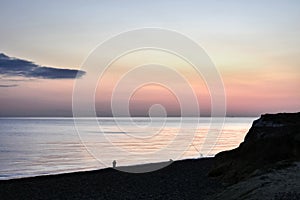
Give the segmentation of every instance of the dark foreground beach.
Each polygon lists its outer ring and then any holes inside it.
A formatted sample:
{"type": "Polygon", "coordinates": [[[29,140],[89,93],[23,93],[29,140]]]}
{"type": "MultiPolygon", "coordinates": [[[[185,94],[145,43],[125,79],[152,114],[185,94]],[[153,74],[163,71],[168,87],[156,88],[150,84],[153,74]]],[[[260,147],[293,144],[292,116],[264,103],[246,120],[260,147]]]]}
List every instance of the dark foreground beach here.
{"type": "MultiPolygon", "coordinates": [[[[0,199],[116,199],[211,199],[220,200],[249,199],[296,200],[300,199],[300,113],[265,115],[254,122],[245,139],[238,148],[220,153],[213,158],[208,158],[177,161],[172,163],[166,167],[153,172],[136,174],[123,172],[113,169],[104,169],[95,171],[45,176],[12,180],[0,181],[0,199]]],[[[147,168],[154,168],[160,163],[137,166],[132,166],[126,171],[147,171],[147,168]]]]}
{"type": "Polygon", "coordinates": [[[213,159],[188,160],[173,162],[172,164],[160,170],[152,172],[136,174],[123,172],[113,169],[104,169],[96,171],[72,173],[68,174],[45,176],[5,181],[0,181],[0,199],[90,199],[203,199],[221,191],[224,187],[215,179],[210,179],[207,175],[212,166],[213,159]]]}

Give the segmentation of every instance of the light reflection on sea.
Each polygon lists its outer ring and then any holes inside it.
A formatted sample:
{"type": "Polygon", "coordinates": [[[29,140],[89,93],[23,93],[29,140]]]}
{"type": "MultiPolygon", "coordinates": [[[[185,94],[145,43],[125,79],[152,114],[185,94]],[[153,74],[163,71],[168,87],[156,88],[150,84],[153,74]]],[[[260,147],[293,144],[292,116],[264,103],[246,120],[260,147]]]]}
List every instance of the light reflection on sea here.
{"type": "MultiPolygon", "coordinates": [[[[200,158],[201,149],[210,127],[210,118],[199,118],[198,129],[191,129],[192,125],[187,123],[183,127],[179,128],[180,118],[168,118],[165,128],[160,129],[161,123],[154,124],[150,127],[145,127],[149,122],[149,118],[136,118],[135,123],[140,126],[129,126],[128,119],[125,118],[121,120],[122,126],[127,130],[126,134],[116,126],[112,118],[97,118],[101,123],[105,136],[112,143],[108,143],[102,140],[103,136],[98,127],[93,125],[89,119],[84,119],[84,127],[80,133],[84,141],[87,148],[96,149],[94,153],[100,152],[96,156],[101,159],[101,163],[96,160],[86,149],[82,143],[78,135],[72,118],[0,118],[0,179],[9,179],[23,177],[81,171],[103,168],[111,165],[112,161],[116,159],[119,166],[158,162],[173,159],[200,158]],[[179,145],[186,139],[190,138],[188,134],[193,134],[192,142],[187,147],[179,145]],[[116,147],[122,149],[127,152],[126,156],[122,155],[116,155],[116,147]],[[154,153],[164,148],[164,151],[158,155],[154,153]],[[180,130],[180,138],[175,138],[180,130]],[[182,155],[177,158],[171,157],[174,155],[182,155]],[[158,129],[160,134],[156,134],[158,129]]],[[[243,141],[244,137],[251,125],[254,118],[226,118],[224,125],[219,136],[216,144],[210,152],[208,156],[213,156],[218,152],[231,149],[236,147],[243,141]]]]}

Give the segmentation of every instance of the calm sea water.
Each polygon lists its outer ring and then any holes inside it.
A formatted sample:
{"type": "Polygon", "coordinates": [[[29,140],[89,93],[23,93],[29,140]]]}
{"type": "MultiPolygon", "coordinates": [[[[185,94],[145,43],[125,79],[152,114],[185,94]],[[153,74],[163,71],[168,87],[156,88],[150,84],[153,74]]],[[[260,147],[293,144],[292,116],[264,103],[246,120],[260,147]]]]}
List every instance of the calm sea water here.
{"type": "Polygon", "coordinates": [[[116,160],[118,166],[123,166],[164,161],[171,159],[176,160],[190,158],[198,158],[201,156],[212,156],[221,151],[228,150],[236,147],[243,141],[244,137],[251,125],[254,118],[226,118],[223,124],[221,119],[211,122],[211,118],[191,118],[181,123],[181,118],[170,118],[164,119],[156,118],[151,120],[148,118],[135,118],[132,123],[129,118],[119,118],[117,122],[112,118],[104,118],[92,119],[86,118],[76,120],[76,126],[73,118],[0,118],[0,179],[11,179],[15,178],[89,170],[110,167],[113,160],[116,160]]]}

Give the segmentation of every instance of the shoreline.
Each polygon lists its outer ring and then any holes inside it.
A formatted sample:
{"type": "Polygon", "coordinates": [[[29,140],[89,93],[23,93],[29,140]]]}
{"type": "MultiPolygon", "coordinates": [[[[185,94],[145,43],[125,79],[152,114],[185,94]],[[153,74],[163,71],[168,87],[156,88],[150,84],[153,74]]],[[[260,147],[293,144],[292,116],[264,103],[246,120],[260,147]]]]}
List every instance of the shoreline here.
{"type": "MultiPolygon", "coordinates": [[[[208,173],[213,164],[214,158],[202,158],[200,159],[191,159],[176,161],[165,167],[156,171],[145,173],[128,173],[119,171],[112,168],[108,168],[90,171],[69,173],[54,175],[49,175],[25,178],[5,180],[0,180],[0,193],[1,199],[137,199],[159,199],[163,198],[176,199],[205,199],[224,189],[221,183],[215,179],[208,178],[208,173]]],[[[152,166],[152,164],[145,164],[147,165],[132,166],[131,169],[142,168],[152,166]]]]}
{"type": "Polygon", "coordinates": [[[80,173],[97,171],[109,169],[114,169],[120,171],[131,173],[147,173],[153,171],[159,170],[159,169],[167,166],[175,162],[178,162],[188,160],[193,160],[208,159],[215,158],[212,156],[207,156],[209,157],[188,158],[180,160],[165,161],[159,162],[149,163],[135,164],[131,165],[117,166],[116,168],[110,167],[98,168],[88,169],[76,170],[67,172],[55,173],[43,174],[23,176],[5,179],[0,179],[0,182],[5,181],[16,180],[23,179],[40,177],[49,176],[54,176],[67,174],[80,173]]]}
{"type": "MultiPolygon", "coordinates": [[[[5,179],[0,179],[0,182],[4,181],[8,181],[17,180],[34,178],[41,177],[56,176],[72,174],[83,173],[95,172],[99,172],[103,170],[114,170],[127,173],[147,173],[151,172],[153,171],[144,172],[128,172],[125,170],[132,170],[137,169],[137,170],[145,168],[149,168],[157,166],[159,167],[162,166],[168,167],[167,166],[175,162],[181,162],[186,161],[193,160],[210,159],[214,157],[204,157],[202,158],[191,158],[179,160],[171,161],[173,162],[168,161],[158,162],[153,163],[137,164],[130,165],[126,166],[122,166],[110,167],[101,168],[88,170],[83,170],[73,171],[62,173],[45,174],[30,176],[26,176],[17,178],[5,179]]],[[[156,170],[153,170],[154,173],[154,171],[161,170],[159,169],[156,170]]]]}

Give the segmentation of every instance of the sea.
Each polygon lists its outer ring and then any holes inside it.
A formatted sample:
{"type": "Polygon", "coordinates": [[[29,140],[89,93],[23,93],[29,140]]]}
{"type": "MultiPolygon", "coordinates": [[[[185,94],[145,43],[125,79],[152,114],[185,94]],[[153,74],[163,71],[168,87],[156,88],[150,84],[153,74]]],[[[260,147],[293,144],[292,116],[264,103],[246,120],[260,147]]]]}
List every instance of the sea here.
{"type": "Polygon", "coordinates": [[[211,157],[219,152],[236,148],[242,142],[252,123],[255,118],[245,117],[207,118],[203,117],[197,118],[177,118],[173,117],[165,118],[138,118],[0,118],[0,180],[14,179],[18,178],[92,170],[111,167],[114,160],[117,166],[127,166],[168,161],[172,160],[195,159],[203,157],[211,157]]]}

